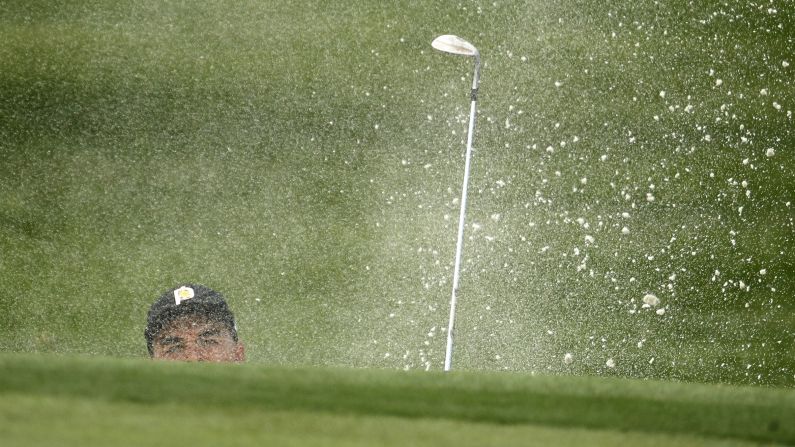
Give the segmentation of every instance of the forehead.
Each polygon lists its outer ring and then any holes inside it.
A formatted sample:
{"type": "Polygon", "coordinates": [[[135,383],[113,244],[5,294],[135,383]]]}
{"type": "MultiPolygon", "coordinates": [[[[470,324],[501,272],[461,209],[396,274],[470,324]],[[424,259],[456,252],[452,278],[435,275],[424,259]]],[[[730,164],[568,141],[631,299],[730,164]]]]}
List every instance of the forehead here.
{"type": "Polygon", "coordinates": [[[217,333],[218,335],[231,337],[231,333],[225,324],[202,315],[185,315],[177,318],[165,326],[158,334],[157,339],[159,340],[165,337],[171,337],[175,336],[185,338],[197,337],[209,332],[217,333]]]}

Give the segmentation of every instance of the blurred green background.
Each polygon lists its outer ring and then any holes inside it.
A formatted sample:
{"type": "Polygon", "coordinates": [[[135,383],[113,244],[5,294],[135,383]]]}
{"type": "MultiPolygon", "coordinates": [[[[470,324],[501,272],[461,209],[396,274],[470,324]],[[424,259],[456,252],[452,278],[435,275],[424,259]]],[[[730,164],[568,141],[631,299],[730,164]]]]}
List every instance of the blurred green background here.
{"type": "Polygon", "coordinates": [[[795,5],[790,1],[524,2],[375,2],[165,1],[0,1],[0,314],[0,351],[72,353],[145,357],[143,331],[148,305],[179,281],[201,282],[224,293],[235,312],[251,362],[440,370],[443,362],[472,67],[472,60],[437,53],[429,44],[438,34],[459,34],[479,47],[483,62],[456,337],[455,368],[793,386],[795,382],[795,253],[793,89],[795,5]],[[643,297],[652,294],[660,303],[644,309],[643,297]]]}

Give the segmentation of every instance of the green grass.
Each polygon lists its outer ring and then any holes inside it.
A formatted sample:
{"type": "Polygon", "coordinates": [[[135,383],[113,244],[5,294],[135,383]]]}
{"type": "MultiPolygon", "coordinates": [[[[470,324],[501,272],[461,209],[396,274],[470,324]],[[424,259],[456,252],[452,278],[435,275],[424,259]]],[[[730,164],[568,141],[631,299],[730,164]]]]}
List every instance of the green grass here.
{"type": "Polygon", "coordinates": [[[428,373],[351,369],[266,367],[261,365],[236,365],[186,364],[66,356],[5,354],[0,357],[0,431],[5,445],[141,445],[176,439],[198,445],[249,445],[253,442],[267,442],[282,445],[564,445],[768,445],[795,442],[795,429],[787,422],[795,416],[795,394],[791,391],[757,388],[604,378],[557,377],[486,373],[428,373]]]}
{"type": "Polygon", "coordinates": [[[144,357],[143,327],[147,307],[161,293],[180,281],[202,282],[225,293],[238,317],[241,335],[252,363],[440,370],[443,360],[471,70],[470,60],[441,55],[429,47],[434,36],[453,32],[475,42],[484,57],[457,330],[456,368],[584,376],[611,376],[792,387],[795,382],[795,252],[793,126],[793,2],[776,0],[759,5],[742,1],[468,1],[446,5],[406,0],[386,4],[336,1],[221,1],[205,4],[183,1],[0,1],[0,342],[0,351],[144,357]],[[646,292],[660,297],[665,315],[638,306],[646,292]]]}

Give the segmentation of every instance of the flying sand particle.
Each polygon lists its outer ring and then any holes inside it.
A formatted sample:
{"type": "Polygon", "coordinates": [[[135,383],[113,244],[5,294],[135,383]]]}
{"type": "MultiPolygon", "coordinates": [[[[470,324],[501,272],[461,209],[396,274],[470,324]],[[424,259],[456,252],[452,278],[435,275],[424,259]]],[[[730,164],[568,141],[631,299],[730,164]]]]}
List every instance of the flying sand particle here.
{"type": "Polygon", "coordinates": [[[656,295],[652,294],[646,294],[642,299],[643,303],[648,305],[651,306],[658,306],[660,302],[659,298],[656,295]]]}

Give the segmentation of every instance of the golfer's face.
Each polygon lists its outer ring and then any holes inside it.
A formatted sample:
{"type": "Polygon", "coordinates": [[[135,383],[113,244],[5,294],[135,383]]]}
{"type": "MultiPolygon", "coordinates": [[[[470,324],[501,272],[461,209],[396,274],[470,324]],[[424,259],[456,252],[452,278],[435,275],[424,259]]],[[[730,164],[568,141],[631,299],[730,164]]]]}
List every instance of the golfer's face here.
{"type": "Polygon", "coordinates": [[[153,358],[158,359],[181,361],[238,362],[245,360],[243,346],[234,340],[229,330],[224,324],[199,317],[185,316],[175,320],[162,330],[154,340],[154,349],[153,358]]]}

